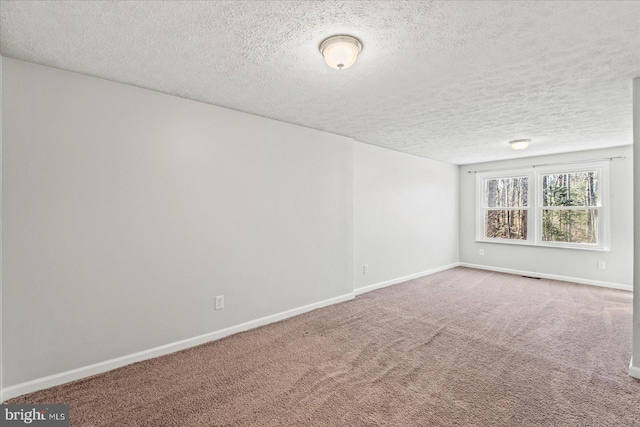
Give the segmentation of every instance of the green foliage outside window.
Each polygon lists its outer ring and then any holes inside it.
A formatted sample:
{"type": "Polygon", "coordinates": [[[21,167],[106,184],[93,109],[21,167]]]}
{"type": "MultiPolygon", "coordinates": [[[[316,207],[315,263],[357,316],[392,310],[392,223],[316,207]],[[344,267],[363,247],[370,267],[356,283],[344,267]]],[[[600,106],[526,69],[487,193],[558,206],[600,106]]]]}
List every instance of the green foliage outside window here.
{"type": "Polygon", "coordinates": [[[542,179],[543,195],[542,230],[542,241],[596,244],[597,238],[598,210],[592,208],[598,206],[598,179],[597,172],[583,172],[543,175],[542,179]],[[551,209],[543,209],[547,206],[551,209]]]}

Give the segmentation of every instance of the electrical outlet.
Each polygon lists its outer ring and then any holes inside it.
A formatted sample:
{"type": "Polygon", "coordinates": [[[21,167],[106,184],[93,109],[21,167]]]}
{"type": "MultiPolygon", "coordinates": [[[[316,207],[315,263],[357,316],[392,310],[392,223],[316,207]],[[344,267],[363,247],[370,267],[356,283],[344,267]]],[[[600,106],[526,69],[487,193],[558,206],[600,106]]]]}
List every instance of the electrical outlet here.
{"type": "Polygon", "coordinates": [[[598,261],[597,266],[598,269],[601,270],[605,270],[606,268],[606,263],[603,261],[598,261]]]}
{"type": "Polygon", "coordinates": [[[484,256],[484,250],[482,249],[479,250],[479,255],[482,256],[484,256]]]}
{"type": "Polygon", "coordinates": [[[215,310],[219,310],[224,308],[224,295],[220,295],[222,296],[216,296],[215,299],[215,310]]]}
{"type": "Polygon", "coordinates": [[[368,264],[364,264],[366,265],[363,265],[363,274],[368,274],[368,270],[369,270],[368,264]]]}

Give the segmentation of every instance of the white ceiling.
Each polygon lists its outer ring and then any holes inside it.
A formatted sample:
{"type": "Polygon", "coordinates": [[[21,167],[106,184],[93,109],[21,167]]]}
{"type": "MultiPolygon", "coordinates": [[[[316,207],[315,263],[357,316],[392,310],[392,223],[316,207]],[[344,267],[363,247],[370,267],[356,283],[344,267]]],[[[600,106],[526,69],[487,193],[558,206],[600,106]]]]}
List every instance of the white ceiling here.
{"type": "Polygon", "coordinates": [[[448,2],[388,1],[173,1],[0,1],[0,49],[1,55],[96,76],[351,137],[359,141],[458,164],[632,144],[632,78],[640,76],[640,2],[632,1],[534,1],[448,2]],[[325,37],[345,32],[362,40],[363,51],[354,67],[339,72],[325,65],[317,47],[325,37]],[[534,141],[524,153],[510,150],[508,140],[530,138],[534,141]]]}

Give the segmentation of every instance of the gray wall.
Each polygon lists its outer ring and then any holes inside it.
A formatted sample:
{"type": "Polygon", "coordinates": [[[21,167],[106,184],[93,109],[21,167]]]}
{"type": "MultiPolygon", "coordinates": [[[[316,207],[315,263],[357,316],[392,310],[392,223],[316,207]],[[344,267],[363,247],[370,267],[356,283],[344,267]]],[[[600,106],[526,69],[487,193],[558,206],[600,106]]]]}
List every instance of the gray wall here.
{"type": "Polygon", "coordinates": [[[460,262],[495,267],[576,278],[592,281],[605,282],[630,286],[632,282],[633,262],[633,241],[631,237],[633,228],[633,169],[632,146],[626,146],[608,149],[588,151],[461,166],[460,171],[460,262]],[[568,162],[602,158],[625,155],[626,158],[611,161],[610,173],[611,250],[607,252],[595,251],[476,242],[475,219],[476,185],[475,174],[467,171],[474,170],[528,166],[538,164],[568,162]],[[606,261],[606,270],[597,270],[597,261],[606,261]],[[480,248],[484,250],[485,256],[478,255],[480,248]]]}
{"type": "Polygon", "coordinates": [[[352,235],[353,145],[350,139],[124,85],[9,59],[4,59],[3,200],[3,298],[5,387],[195,336],[279,312],[352,292],[352,235]],[[225,294],[226,309],[213,311],[214,296],[225,294]]]}
{"type": "Polygon", "coordinates": [[[354,147],[354,288],[360,288],[422,272],[458,261],[458,166],[396,152],[373,146],[355,142],[354,147]],[[368,274],[364,274],[363,267],[367,263],[369,270],[368,274]]]}

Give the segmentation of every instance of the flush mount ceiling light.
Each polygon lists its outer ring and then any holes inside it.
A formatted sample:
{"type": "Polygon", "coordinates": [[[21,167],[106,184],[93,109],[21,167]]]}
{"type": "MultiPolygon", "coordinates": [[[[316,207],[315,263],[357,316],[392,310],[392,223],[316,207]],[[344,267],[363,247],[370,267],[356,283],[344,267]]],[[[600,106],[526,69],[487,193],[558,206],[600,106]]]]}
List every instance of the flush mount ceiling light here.
{"type": "Polygon", "coordinates": [[[320,46],[320,51],[328,65],[335,69],[341,70],[351,67],[355,62],[358,55],[362,49],[362,45],[360,41],[352,36],[342,35],[336,35],[328,38],[323,41],[320,46]]]}
{"type": "Polygon", "coordinates": [[[509,141],[509,142],[514,150],[521,150],[526,149],[531,141],[530,139],[521,139],[517,140],[509,141]]]}

